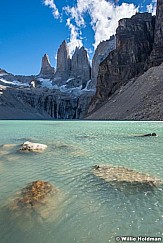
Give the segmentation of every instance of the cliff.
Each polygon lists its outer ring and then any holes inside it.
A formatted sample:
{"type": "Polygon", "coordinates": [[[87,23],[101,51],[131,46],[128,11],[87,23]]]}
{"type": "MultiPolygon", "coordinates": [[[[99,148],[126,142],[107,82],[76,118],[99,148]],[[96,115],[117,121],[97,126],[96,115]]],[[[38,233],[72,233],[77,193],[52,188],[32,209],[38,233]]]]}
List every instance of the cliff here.
{"type": "Polygon", "coordinates": [[[157,3],[156,17],[156,21],[154,35],[154,43],[152,52],[150,57],[151,65],[152,66],[156,66],[162,63],[163,61],[163,2],[162,0],[158,0],[157,3]]]}
{"type": "Polygon", "coordinates": [[[91,69],[87,54],[87,51],[83,48],[85,47],[80,47],[82,48],[76,48],[76,49],[72,57],[71,64],[71,77],[79,78],[80,79],[83,86],[83,88],[85,88],[87,81],[91,79],[91,69]]]}
{"type": "Polygon", "coordinates": [[[109,40],[104,41],[100,42],[95,51],[92,61],[91,79],[91,84],[90,84],[92,88],[96,88],[97,80],[99,69],[100,64],[108,55],[108,54],[116,48],[116,40],[115,36],[111,36],[109,40]]]}
{"type": "Polygon", "coordinates": [[[57,89],[34,88],[35,89],[26,88],[28,87],[18,88],[8,87],[8,88],[0,86],[0,119],[82,119],[84,116],[88,108],[88,105],[92,96],[92,93],[88,91],[71,90],[71,92],[64,92],[57,89]]]}
{"type": "Polygon", "coordinates": [[[66,41],[63,41],[58,50],[57,55],[57,64],[55,76],[55,82],[57,85],[64,84],[69,77],[70,76],[71,68],[71,62],[70,58],[69,49],[67,45],[66,41]]]}
{"type": "Polygon", "coordinates": [[[138,13],[129,19],[123,19],[119,21],[119,25],[116,31],[116,49],[110,52],[104,61],[100,65],[97,80],[96,93],[92,100],[88,113],[94,110],[98,109],[99,106],[108,99],[108,97],[116,91],[121,85],[129,80],[134,77],[144,72],[144,68],[145,64],[149,57],[152,50],[154,38],[154,30],[155,18],[151,14],[147,13],[138,13]]]}
{"type": "Polygon", "coordinates": [[[106,103],[97,110],[85,118],[90,119],[125,120],[163,120],[163,74],[163,63],[159,66],[151,68],[142,75],[137,78],[133,78],[131,81],[126,84],[121,86],[115,93],[110,96],[106,103]]]}

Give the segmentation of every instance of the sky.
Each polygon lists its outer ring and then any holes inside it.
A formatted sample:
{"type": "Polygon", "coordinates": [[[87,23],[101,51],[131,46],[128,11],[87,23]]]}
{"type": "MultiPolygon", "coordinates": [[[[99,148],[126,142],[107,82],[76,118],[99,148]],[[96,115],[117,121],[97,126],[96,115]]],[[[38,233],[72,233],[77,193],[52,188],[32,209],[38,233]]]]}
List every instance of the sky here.
{"type": "Polygon", "coordinates": [[[154,16],[156,8],[156,0],[73,0],[0,0],[0,68],[4,69],[8,72],[15,74],[26,75],[31,75],[38,74],[40,70],[42,56],[46,53],[48,54],[52,66],[56,67],[56,57],[57,51],[63,40],[67,40],[71,56],[77,45],[79,47],[83,46],[87,49],[90,61],[91,60],[95,49],[100,42],[101,41],[109,39],[111,35],[115,34],[116,29],[118,25],[118,20],[124,18],[129,18],[137,12],[151,12],[154,16]]]}

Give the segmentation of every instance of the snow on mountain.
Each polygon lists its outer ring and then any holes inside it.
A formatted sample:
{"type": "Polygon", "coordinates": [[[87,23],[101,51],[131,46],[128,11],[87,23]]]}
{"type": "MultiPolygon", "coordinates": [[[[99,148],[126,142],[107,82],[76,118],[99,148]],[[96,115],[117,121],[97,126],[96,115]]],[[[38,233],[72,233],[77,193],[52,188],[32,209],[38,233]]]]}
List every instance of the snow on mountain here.
{"type": "Polygon", "coordinates": [[[29,84],[27,83],[22,83],[16,80],[14,81],[8,81],[2,78],[1,77],[0,82],[1,84],[7,86],[20,86],[29,87],[29,84]]]}
{"type": "Polygon", "coordinates": [[[39,78],[39,80],[41,83],[41,87],[46,88],[53,89],[54,88],[52,84],[52,81],[49,79],[47,79],[39,78]]]}

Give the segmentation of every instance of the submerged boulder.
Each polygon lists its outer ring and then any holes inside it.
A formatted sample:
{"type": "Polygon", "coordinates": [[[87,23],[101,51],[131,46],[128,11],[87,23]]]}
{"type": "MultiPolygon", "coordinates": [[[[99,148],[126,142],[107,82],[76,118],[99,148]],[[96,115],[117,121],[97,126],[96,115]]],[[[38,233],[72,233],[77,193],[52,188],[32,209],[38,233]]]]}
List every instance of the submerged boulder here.
{"type": "Polygon", "coordinates": [[[15,203],[18,208],[29,207],[36,207],[40,204],[42,204],[47,197],[58,191],[57,189],[52,186],[49,182],[43,181],[39,181],[39,180],[31,183],[21,190],[20,195],[15,201],[15,203]]]}
{"type": "Polygon", "coordinates": [[[13,197],[8,199],[6,205],[6,210],[10,212],[10,216],[12,221],[20,221],[20,223],[23,216],[24,221],[27,222],[27,227],[33,227],[35,222],[39,222],[41,223],[45,220],[50,222],[56,220],[61,213],[63,209],[63,207],[62,203],[64,198],[64,194],[60,190],[50,183],[46,181],[39,180],[35,181],[34,181],[29,184],[24,188],[17,192],[13,197]]]}
{"type": "Polygon", "coordinates": [[[134,170],[123,167],[115,167],[111,165],[95,165],[93,169],[93,174],[98,177],[106,181],[107,182],[113,183],[114,185],[119,184],[124,184],[122,183],[131,184],[148,185],[153,187],[156,186],[163,184],[163,181],[157,178],[144,173],[138,172],[134,170]]]}
{"type": "Polygon", "coordinates": [[[24,151],[35,152],[41,152],[47,148],[47,145],[42,144],[38,143],[34,143],[27,141],[23,143],[20,149],[20,151],[24,151]]]}

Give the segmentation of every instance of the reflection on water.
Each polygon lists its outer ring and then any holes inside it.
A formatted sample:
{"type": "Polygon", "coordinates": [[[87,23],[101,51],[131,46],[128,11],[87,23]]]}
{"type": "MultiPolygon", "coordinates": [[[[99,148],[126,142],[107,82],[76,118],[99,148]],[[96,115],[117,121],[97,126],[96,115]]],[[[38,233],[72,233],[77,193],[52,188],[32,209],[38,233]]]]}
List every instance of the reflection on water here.
{"type": "Polygon", "coordinates": [[[7,144],[0,147],[0,238],[2,243],[45,243],[70,243],[75,242],[100,243],[115,242],[115,236],[119,235],[146,236],[144,235],[157,236],[161,236],[163,227],[163,185],[155,188],[121,184],[118,187],[108,183],[94,176],[92,172],[92,166],[96,164],[110,164],[114,166],[122,166],[155,176],[163,180],[163,156],[162,152],[163,138],[163,123],[159,122],[146,123],[146,122],[82,122],[24,121],[3,121],[7,127],[0,126],[1,133],[0,144],[7,144]],[[29,183],[36,180],[43,180],[48,181],[58,188],[61,193],[57,196],[52,197],[47,203],[45,207],[41,207],[37,210],[13,210],[14,199],[20,194],[16,194],[29,183]],[[46,151],[38,154],[30,153],[19,153],[19,145],[27,140],[46,144],[48,147],[46,151]],[[157,137],[137,138],[130,136],[133,134],[145,134],[153,131],[160,135],[157,137]]]}

